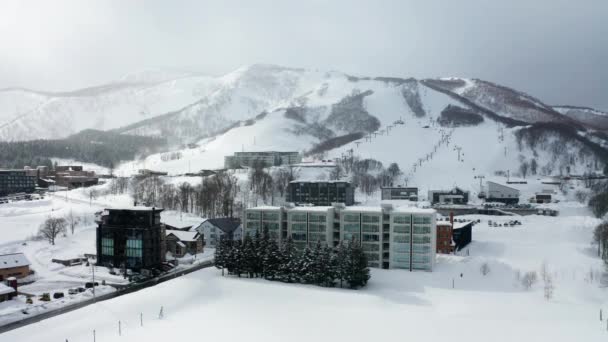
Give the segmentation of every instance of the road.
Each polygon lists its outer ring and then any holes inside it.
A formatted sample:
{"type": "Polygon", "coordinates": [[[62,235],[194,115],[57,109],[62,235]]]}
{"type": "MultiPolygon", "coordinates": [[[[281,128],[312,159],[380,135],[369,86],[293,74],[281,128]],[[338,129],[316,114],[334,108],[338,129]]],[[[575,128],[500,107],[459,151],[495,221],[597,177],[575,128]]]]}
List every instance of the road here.
{"type": "Polygon", "coordinates": [[[116,291],[87,300],[69,305],[53,310],[49,311],[17,321],[9,323],[0,327],[0,334],[29,325],[53,317],[82,308],[97,302],[103,301],[118,297],[144,289],[176,278],[202,269],[212,267],[214,264],[213,260],[207,261],[186,269],[162,275],[158,277],[150,279],[116,291]]]}

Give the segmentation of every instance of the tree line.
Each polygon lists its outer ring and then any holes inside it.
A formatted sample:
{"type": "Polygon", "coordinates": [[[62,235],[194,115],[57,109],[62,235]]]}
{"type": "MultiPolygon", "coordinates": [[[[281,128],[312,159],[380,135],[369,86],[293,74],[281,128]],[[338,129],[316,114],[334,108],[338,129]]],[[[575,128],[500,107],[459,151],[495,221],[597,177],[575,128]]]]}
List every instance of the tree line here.
{"type": "Polygon", "coordinates": [[[364,287],[370,278],[370,273],[366,256],[360,244],[354,240],[346,243],[342,243],[336,248],[332,248],[318,242],[314,248],[307,247],[303,250],[298,250],[290,238],[280,246],[270,237],[267,229],[262,234],[257,231],[253,239],[248,233],[242,242],[222,238],[215,251],[215,267],[232,275],[240,277],[244,275],[250,278],[262,278],[273,281],[280,281],[290,283],[310,284],[324,287],[347,286],[353,289],[364,287]]]}
{"type": "Polygon", "coordinates": [[[51,158],[73,159],[83,162],[93,163],[111,168],[124,160],[133,160],[139,155],[155,152],[166,145],[166,141],[162,139],[149,137],[127,135],[110,132],[105,132],[93,130],[86,130],[79,133],[63,139],[39,140],[12,142],[0,142],[0,165],[5,168],[12,168],[21,169],[25,166],[45,166],[52,167],[51,158]]]}

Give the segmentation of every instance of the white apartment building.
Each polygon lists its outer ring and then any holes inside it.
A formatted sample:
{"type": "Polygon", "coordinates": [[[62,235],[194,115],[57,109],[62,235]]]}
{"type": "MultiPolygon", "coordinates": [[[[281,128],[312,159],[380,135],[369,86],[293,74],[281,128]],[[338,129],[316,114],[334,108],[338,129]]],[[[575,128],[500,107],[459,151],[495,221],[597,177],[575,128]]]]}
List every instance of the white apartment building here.
{"type": "Polygon", "coordinates": [[[294,243],[297,248],[313,247],[319,242],[330,247],[333,246],[334,226],[334,207],[295,207],[287,210],[287,236],[291,237],[294,243]]]}
{"type": "Polygon", "coordinates": [[[248,233],[251,237],[255,236],[257,230],[261,235],[265,227],[269,232],[270,238],[278,242],[279,244],[283,242],[286,237],[286,219],[287,217],[285,208],[276,206],[261,206],[247,209],[246,211],[243,229],[243,239],[248,233]]]}
{"type": "Polygon", "coordinates": [[[330,246],[337,246],[340,241],[360,241],[370,267],[432,271],[435,265],[436,243],[436,212],[432,209],[423,209],[407,206],[396,206],[392,204],[384,204],[380,206],[354,206],[346,207],[337,205],[329,207],[296,207],[292,208],[276,207],[259,207],[247,209],[244,230],[244,235],[250,233],[252,237],[259,228],[268,227],[282,232],[271,236],[281,243],[290,236],[297,248],[314,247],[319,241],[330,246]]]}

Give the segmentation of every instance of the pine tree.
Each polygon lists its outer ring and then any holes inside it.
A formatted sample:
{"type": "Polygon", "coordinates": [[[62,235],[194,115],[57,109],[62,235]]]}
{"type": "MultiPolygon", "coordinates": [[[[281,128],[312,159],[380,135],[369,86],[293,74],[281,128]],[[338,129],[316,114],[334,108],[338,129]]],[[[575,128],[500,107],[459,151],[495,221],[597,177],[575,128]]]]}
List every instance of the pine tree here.
{"type": "Polygon", "coordinates": [[[264,266],[264,273],[263,275],[265,279],[274,280],[280,276],[279,271],[281,264],[281,257],[278,245],[277,245],[276,241],[272,240],[268,242],[263,262],[264,266]]]}
{"type": "Polygon", "coordinates": [[[348,270],[347,281],[350,288],[354,289],[365,286],[370,277],[370,270],[369,272],[367,257],[358,241],[353,241],[349,244],[348,253],[348,270]]]}
{"type": "Polygon", "coordinates": [[[264,227],[259,243],[257,245],[257,251],[259,263],[258,267],[258,272],[260,276],[266,278],[265,273],[265,261],[268,251],[270,238],[269,235],[269,231],[267,227],[264,227]]]}
{"type": "Polygon", "coordinates": [[[222,276],[224,276],[224,269],[226,266],[226,251],[225,244],[223,236],[220,240],[220,242],[216,247],[214,255],[214,263],[215,267],[222,270],[222,276]]]}
{"type": "Polygon", "coordinates": [[[299,258],[298,267],[298,272],[301,283],[310,284],[315,284],[315,274],[314,265],[315,261],[313,252],[307,245],[303,252],[299,258]]]}
{"type": "Polygon", "coordinates": [[[331,287],[335,287],[336,281],[339,277],[339,261],[337,251],[336,249],[328,247],[324,248],[324,255],[323,260],[328,260],[328,263],[326,279],[326,286],[331,287]]]}
{"type": "Polygon", "coordinates": [[[243,243],[239,240],[237,240],[230,249],[227,260],[227,265],[229,272],[235,274],[240,278],[243,271],[243,243]]]}
{"type": "Polygon", "coordinates": [[[255,273],[256,266],[257,262],[256,257],[255,243],[249,234],[247,234],[244,239],[242,247],[242,271],[247,274],[251,279],[255,273]]]}
{"type": "Polygon", "coordinates": [[[279,275],[281,280],[290,283],[294,282],[297,280],[296,276],[298,271],[297,269],[298,257],[298,253],[290,236],[287,240],[283,245],[280,251],[280,260],[279,275]]]}
{"type": "Polygon", "coordinates": [[[344,282],[347,281],[349,270],[348,263],[349,265],[349,251],[348,244],[340,241],[336,254],[336,277],[340,283],[340,287],[343,287],[344,282]]]}
{"type": "Polygon", "coordinates": [[[259,230],[256,230],[253,241],[252,259],[251,262],[252,272],[255,277],[262,274],[263,268],[263,257],[264,253],[262,244],[262,236],[259,230]]]}
{"type": "Polygon", "coordinates": [[[323,255],[323,248],[321,242],[317,240],[317,243],[312,251],[312,256],[311,271],[313,275],[313,279],[312,283],[319,286],[323,286],[325,279],[326,268],[327,264],[324,264],[323,259],[322,261],[323,255]]]}

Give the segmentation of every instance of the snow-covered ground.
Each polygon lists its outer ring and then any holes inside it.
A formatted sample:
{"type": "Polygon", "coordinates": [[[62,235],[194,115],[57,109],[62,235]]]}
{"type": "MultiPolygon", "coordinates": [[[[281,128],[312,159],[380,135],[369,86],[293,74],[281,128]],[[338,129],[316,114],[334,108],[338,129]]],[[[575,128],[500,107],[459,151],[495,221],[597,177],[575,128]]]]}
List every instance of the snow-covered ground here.
{"type": "Polygon", "coordinates": [[[97,341],[164,341],[168,339],[187,339],[199,335],[204,325],[205,338],[217,341],[231,341],[245,339],[256,341],[354,341],[414,339],[428,341],[602,341],[608,338],[605,322],[599,322],[599,309],[608,309],[608,298],[599,281],[604,268],[591,243],[592,228],[598,223],[583,206],[568,202],[555,204],[564,209],[559,217],[532,216],[518,217],[523,225],[509,228],[488,226],[487,219],[500,222],[513,218],[471,215],[463,218],[482,220],[474,227],[472,244],[458,255],[439,255],[436,270],[432,273],[374,269],[368,286],[362,290],[330,289],[222,276],[218,269],[206,269],[129,295],[103,302],[0,335],[0,341],[89,341],[95,329],[97,341]],[[553,281],[554,292],[551,300],[544,299],[544,285],[539,273],[544,262],[553,281]],[[528,271],[537,271],[540,280],[529,290],[524,289],[519,279],[528,271]],[[479,270],[485,262],[489,267],[490,273],[483,276],[479,270]],[[118,321],[121,321],[122,337],[118,337],[118,321]],[[164,319],[158,318],[162,306],[164,319]],[[140,328],[140,313],[145,324],[140,328]]]}
{"type": "MultiPolygon", "coordinates": [[[[105,208],[131,206],[133,200],[127,195],[101,195],[91,200],[89,194],[92,189],[100,193],[109,185],[101,185],[95,187],[47,194],[43,200],[13,202],[0,205],[0,254],[17,253],[24,253],[30,262],[30,269],[36,272],[25,280],[26,285],[19,286],[19,291],[33,296],[34,304],[25,304],[26,296],[20,296],[15,300],[0,304],[0,324],[19,319],[24,316],[22,310],[27,311],[29,316],[90,298],[92,294],[91,290],[74,295],[68,295],[67,291],[74,288],[83,287],[85,283],[93,280],[92,266],[80,265],[68,267],[52,262],[52,259],[68,259],[82,257],[86,254],[95,254],[96,250],[94,213],[105,208]],[[70,214],[78,221],[73,235],[69,227],[67,233],[58,237],[55,245],[50,245],[47,241],[31,239],[37,232],[41,224],[49,217],[68,217],[70,214]],[[47,303],[37,299],[44,292],[64,292],[65,298],[47,303]]],[[[108,285],[129,283],[122,275],[111,275],[106,267],[95,267],[95,281],[99,282],[106,281],[108,285]]],[[[179,213],[172,211],[165,211],[160,216],[174,222],[196,223],[203,220],[192,215],[179,213]]],[[[196,256],[188,256],[179,260],[181,268],[208,260],[213,256],[213,250],[209,249],[196,256]]],[[[100,286],[96,294],[101,294],[116,290],[109,286],[100,286]]]]}

